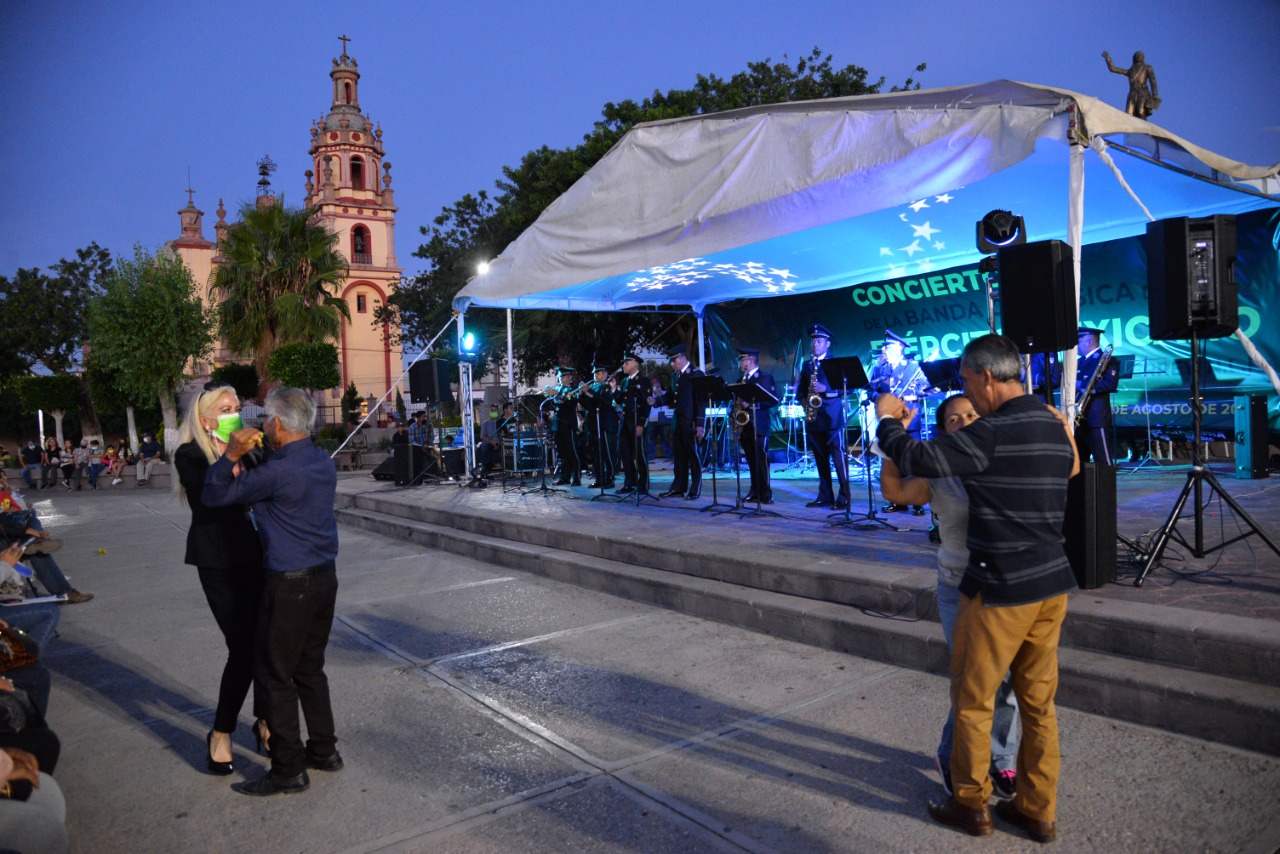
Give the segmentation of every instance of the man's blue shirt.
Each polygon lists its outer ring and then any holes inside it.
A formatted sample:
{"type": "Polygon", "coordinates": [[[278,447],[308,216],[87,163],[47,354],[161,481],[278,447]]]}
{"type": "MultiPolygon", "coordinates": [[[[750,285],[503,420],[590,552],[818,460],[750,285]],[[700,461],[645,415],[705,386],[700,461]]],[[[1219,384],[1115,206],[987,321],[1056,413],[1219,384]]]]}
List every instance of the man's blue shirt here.
{"type": "Polygon", "coordinates": [[[234,464],[224,456],[209,468],[202,493],[203,503],[212,506],[251,504],[265,554],[265,566],[270,571],[291,571],[315,566],[337,558],[338,538],[334,512],[336,470],[331,457],[307,439],[284,444],[263,464],[233,476],[234,464]]]}

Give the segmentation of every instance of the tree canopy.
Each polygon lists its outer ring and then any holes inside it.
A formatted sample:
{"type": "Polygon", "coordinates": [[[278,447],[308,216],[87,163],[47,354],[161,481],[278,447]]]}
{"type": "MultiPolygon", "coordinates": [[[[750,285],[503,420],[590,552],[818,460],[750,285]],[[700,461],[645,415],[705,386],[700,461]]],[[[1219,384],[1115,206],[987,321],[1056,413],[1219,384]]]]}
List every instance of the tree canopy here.
{"type": "Polygon", "coordinates": [[[154,255],[137,246],[133,258],[120,260],[104,283],[103,293],[90,303],[88,312],[92,363],[110,374],[110,385],[128,402],[139,402],[158,397],[167,431],[177,429],[176,390],[185,378],[189,362],[203,358],[214,344],[213,319],[204,309],[190,273],[178,257],[164,252],[154,255]]]}
{"type": "Polygon", "coordinates": [[[216,270],[211,288],[218,304],[219,332],[231,350],[253,357],[258,376],[267,376],[267,363],[275,347],[291,343],[315,343],[338,339],[343,318],[350,318],[350,308],[336,293],[348,274],[348,264],[337,248],[338,236],[317,220],[315,208],[287,208],[282,197],[273,204],[246,203],[240,210],[240,220],[231,226],[221,249],[225,262],[216,270]]]}
{"type": "Polygon", "coordinates": [[[285,344],[275,349],[268,362],[268,377],[282,385],[296,387],[314,391],[335,387],[342,382],[337,349],[331,344],[319,342],[285,344]]]}
{"type": "MultiPolygon", "coordinates": [[[[420,230],[427,240],[413,254],[429,262],[424,273],[399,283],[386,305],[375,312],[375,322],[387,319],[400,328],[403,343],[422,346],[449,321],[453,296],[475,275],[478,264],[497,255],[535,221],[542,211],[598,161],[629,129],[638,123],[779,102],[877,93],[883,90],[885,77],[868,83],[868,70],[855,65],[835,68],[832,56],[816,48],[793,64],[761,60],[728,78],[698,75],[692,88],[654,92],[640,103],[630,100],[604,104],[602,114],[580,145],[565,149],[542,147],[527,153],[516,167],[504,166],[493,197],[485,190],[463,196],[420,230]]],[[[673,324],[671,316],[636,312],[521,311],[515,314],[516,375],[528,383],[553,364],[589,365],[593,360],[616,361],[623,350],[664,341],[688,340],[692,319],[673,324]]],[[[467,311],[467,328],[480,337],[482,359],[501,354],[506,322],[502,312],[477,308],[467,311]]],[[[920,88],[910,76],[890,91],[920,88]]]]}

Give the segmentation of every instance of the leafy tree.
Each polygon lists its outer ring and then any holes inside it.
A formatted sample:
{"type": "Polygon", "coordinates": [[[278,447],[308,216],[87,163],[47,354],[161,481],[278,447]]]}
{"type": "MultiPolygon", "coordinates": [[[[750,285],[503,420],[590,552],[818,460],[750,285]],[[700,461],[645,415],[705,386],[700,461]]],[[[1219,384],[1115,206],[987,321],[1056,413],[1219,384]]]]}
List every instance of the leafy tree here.
{"type": "MultiPolygon", "coordinates": [[[[730,78],[699,75],[691,89],[654,93],[640,103],[630,100],[605,104],[600,118],[578,147],[560,150],[543,147],[527,153],[516,167],[504,167],[493,198],[484,190],[464,196],[420,230],[427,239],[414,254],[430,262],[427,271],[399,283],[385,305],[375,312],[375,323],[385,319],[401,329],[402,343],[423,345],[449,320],[452,299],[474,274],[477,265],[502,251],[637,123],[780,102],[876,93],[883,89],[885,78],[869,83],[867,70],[853,64],[836,69],[831,56],[815,48],[794,63],[754,62],[730,78]]],[[[623,349],[651,343],[657,335],[670,340],[687,340],[691,335],[692,318],[673,325],[670,316],[633,312],[516,311],[517,375],[527,383],[552,364],[570,362],[583,366],[597,358],[615,362],[623,349]]],[[[473,309],[467,312],[467,327],[480,337],[482,362],[495,356],[505,335],[505,319],[499,310],[473,309]]],[[[910,76],[891,91],[920,87],[910,76]]]]}
{"type": "Polygon", "coordinates": [[[395,408],[398,422],[404,422],[407,416],[407,410],[400,390],[397,387],[395,398],[395,408]]]}
{"type": "Polygon", "coordinates": [[[191,362],[205,357],[214,342],[213,319],[205,310],[190,274],[179,257],[167,253],[151,254],[141,247],[135,247],[134,258],[120,261],[104,283],[104,292],[89,304],[89,324],[93,362],[111,373],[112,383],[128,403],[154,397],[159,399],[165,430],[165,445],[175,447],[178,424],[176,393],[191,362]]]}
{"type": "Polygon", "coordinates": [[[253,365],[232,363],[217,367],[211,371],[210,380],[216,382],[225,382],[231,385],[240,399],[253,399],[257,397],[260,383],[258,374],[253,365]]]}
{"type": "Polygon", "coordinates": [[[271,355],[267,368],[267,377],[283,385],[307,389],[312,391],[331,388],[340,384],[341,378],[337,348],[330,344],[314,342],[288,344],[277,347],[271,355]]]}
{"type": "Polygon", "coordinates": [[[282,199],[273,204],[246,203],[240,210],[240,221],[231,226],[221,250],[226,262],[215,271],[211,289],[217,297],[219,332],[230,348],[245,355],[252,354],[258,376],[268,376],[268,362],[273,350],[284,344],[321,342],[337,339],[343,318],[350,319],[349,307],[335,292],[348,275],[348,265],[337,249],[338,237],[315,218],[316,208],[287,208],[282,199]]]}
{"type": "Polygon", "coordinates": [[[60,448],[64,440],[63,421],[66,412],[78,409],[80,399],[81,383],[78,377],[70,375],[29,375],[15,381],[24,411],[34,413],[37,409],[47,412],[53,417],[55,424],[55,434],[60,448]]]}
{"type": "Polygon", "coordinates": [[[344,424],[350,425],[360,422],[360,407],[361,397],[353,380],[346,389],[341,399],[341,410],[344,424]]]}

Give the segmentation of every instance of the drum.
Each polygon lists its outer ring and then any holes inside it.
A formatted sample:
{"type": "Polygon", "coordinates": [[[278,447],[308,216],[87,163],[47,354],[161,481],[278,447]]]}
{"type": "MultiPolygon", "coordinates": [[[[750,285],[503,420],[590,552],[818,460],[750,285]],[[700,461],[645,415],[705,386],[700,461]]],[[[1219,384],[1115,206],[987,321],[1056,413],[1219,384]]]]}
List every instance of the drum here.
{"type": "Polygon", "coordinates": [[[785,404],[778,407],[779,417],[785,419],[801,419],[805,418],[806,414],[804,406],[797,404],[785,404]]]}

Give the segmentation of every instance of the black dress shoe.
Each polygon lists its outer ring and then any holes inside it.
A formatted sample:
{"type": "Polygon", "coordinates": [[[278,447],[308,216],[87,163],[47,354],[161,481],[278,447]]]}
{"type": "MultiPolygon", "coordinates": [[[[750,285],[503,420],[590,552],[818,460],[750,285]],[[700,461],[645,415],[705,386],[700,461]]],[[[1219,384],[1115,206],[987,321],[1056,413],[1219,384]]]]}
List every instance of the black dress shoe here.
{"type": "Polygon", "coordinates": [[[278,794],[288,794],[299,793],[307,790],[310,784],[308,775],[305,770],[295,776],[289,777],[278,776],[272,771],[260,778],[243,783],[239,790],[243,794],[255,796],[268,796],[278,794]]]}
{"type": "Polygon", "coordinates": [[[683,491],[681,490],[670,489],[665,492],[659,494],[658,497],[661,498],[669,498],[683,495],[683,491]]]}
{"type": "Polygon", "coordinates": [[[881,512],[888,513],[903,511],[908,508],[904,505],[899,504],[892,502],[890,502],[885,504],[880,508],[881,512]]]}
{"type": "Polygon", "coordinates": [[[952,797],[941,803],[929,802],[928,812],[935,821],[950,826],[958,827],[975,836],[990,835],[993,831],[991,812],[986,805],[976,809],[968,807],[952,797]]]}
{"type": "Polygon", "coordinates": [[[580,487],[581,483],[580,479],[573,479],[570,485],[574,486],[575,487],[580,487]]]}
{"type": "Polygon", "coordinates": [[[913,505],[911,511],[913,516],[921,517],[925,515],[925,511],[923,506],[917,505],[913,505]]]}
{"type": "Polygon", "coordinates": [[[832,506],[834,509],[841,510],[847,509],[849,506],[849,499],[839,499],[834,502],[832,506]]]}
{"type": "Polygon", "coordinates": [[[1052,841],[1056,838],[1056,822],[1047,822],[1031,818],[1018,811],[1012,800],[1003,800],[996,803],[994,813],[1006,822],[1022,829],[1036,842],[1045,843],[1052,841]]]}
{"type": "Polygon", "coordinates": [[[628,495],[632,494],[636,491],[635,487],[631,486],[625,486],[617,490],[615,494],[622,495],[628,495]]]}
{"type": "Polygon", "coordinates": [[[832,502],[816,499],[805,504],[805,507],[810,508],[818,508],[831,506],[832,502]]]}
{"type": "Polygon", "coordinates": [[[344,767],[344,763],[339,752],[335,751],[333,755],[328,757],[320,757],[314,754],[309,749],[305,751],[306,765],[310,769],[328,772],[335,772],[340,770],[344,767]]]}
{"type": "Polygon", "coordinates": [[[753,491],[747,494],[744,498],[744,502],[752,502],[757,500],[757,494],[753,491]]]}
{"type": "Polygon", "coordinates": [[[232,774],[234,769],[231,761],[221,762],[214,759],[212,753],[212,741],[214,733],[211,729],[207,736],[207,768],[210,773],[220,776],[224,776],[232,774]]]}
{"type": "Polygon", "coordinates": [[[688,492],[684,497],[688,500],[695,500],[699,498],[700,494],[700,486],[688,492]]]}

